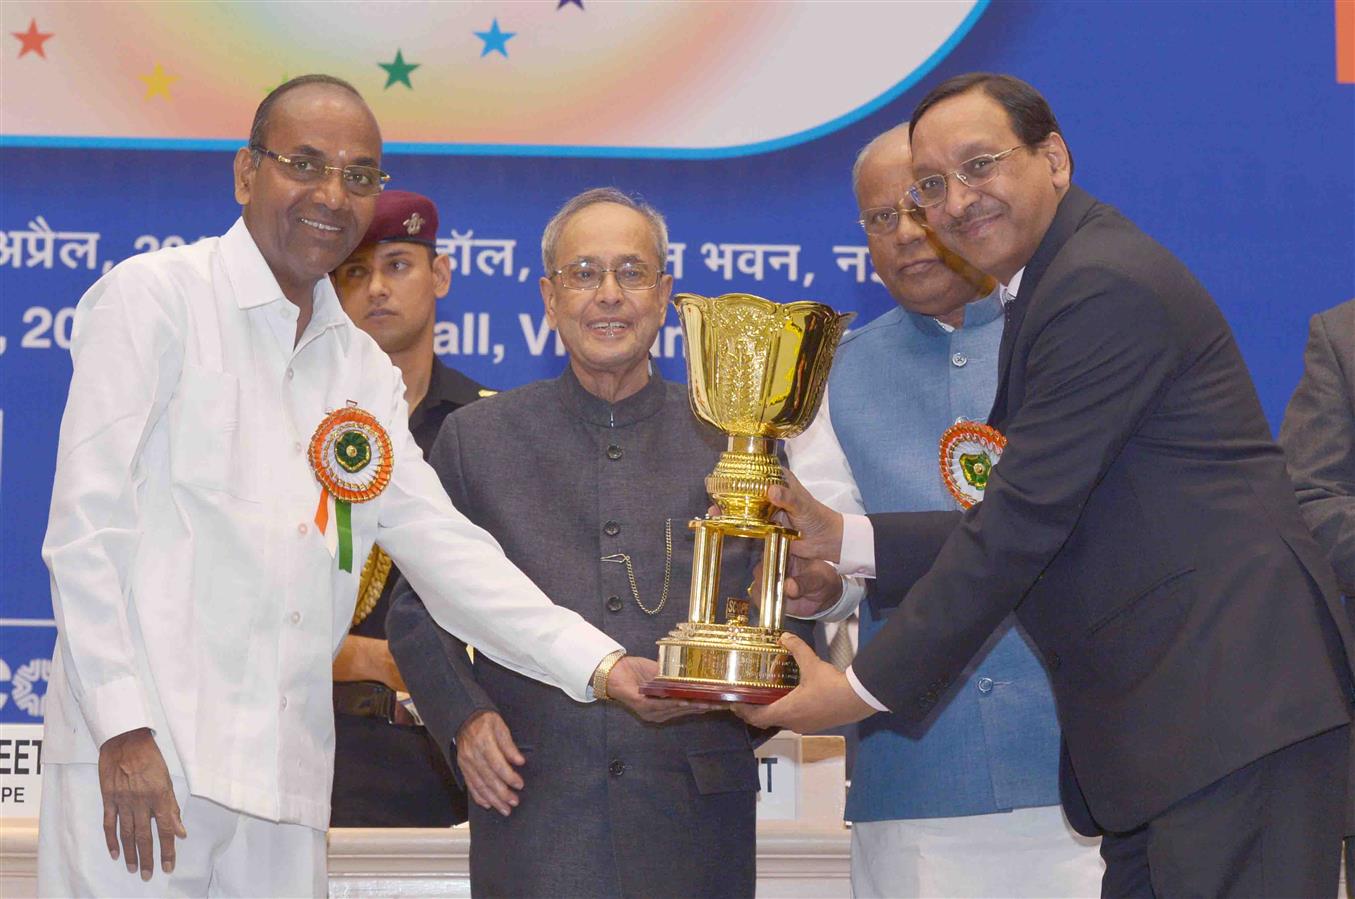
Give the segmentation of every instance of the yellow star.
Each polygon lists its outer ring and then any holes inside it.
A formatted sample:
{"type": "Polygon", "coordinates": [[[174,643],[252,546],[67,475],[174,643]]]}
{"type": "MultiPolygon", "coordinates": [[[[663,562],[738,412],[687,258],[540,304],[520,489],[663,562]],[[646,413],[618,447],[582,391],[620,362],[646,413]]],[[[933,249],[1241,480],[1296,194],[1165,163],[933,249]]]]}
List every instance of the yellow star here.
{"type": "Polygon", "coordinates": [[[153,70],[150,74],[137,76],[146,84],[146,91],[144,99],[150,99],[158,95],[170,100],[169,85],[178,79],[178,76],[168,74],[159,63],[156,63],[153,70]]]}

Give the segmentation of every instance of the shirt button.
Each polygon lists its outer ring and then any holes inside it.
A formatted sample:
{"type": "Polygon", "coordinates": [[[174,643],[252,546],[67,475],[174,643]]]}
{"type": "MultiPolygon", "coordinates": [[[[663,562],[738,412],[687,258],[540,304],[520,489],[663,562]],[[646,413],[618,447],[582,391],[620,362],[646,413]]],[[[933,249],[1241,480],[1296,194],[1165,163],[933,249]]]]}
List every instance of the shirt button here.
{"type": "Polygon", "coordinates": [[[303,535],[308,534],[308,526],[305,522],[298,524],[297,529],[298,534],[303,535]]]}
{"type": "Polygon", "coordinates": [[[284,695],[280,700],[279,707],[280,705],[280,709],[285,710],[288,705],[288,700],[284,695]]]}
{"type": "Polygon", "coordinates": [[[980,693],[985,695],[991,692],[994,686],[994,681],[988,677],[981,677],[977,682],[977,688],[980,693]]]}
{"type": "Polygon", "coordinates": [[[959,352],[957,352],[952,355],[951,360],[954,366],[958,367],[962,367],[967,364],[967,356],[959,352]]]}
{"type": "Polygon", "coordinates": [[[618,460],[622,457],[623,453],[622,449],[618,446],[613,444],[607,447],[606,454],[610,460],[618,460]]]}
{"type": "Polygon", "coordinates": [[[611,595],[606,600],[606,606],[608,610],[615,613],[620,611],[623,607],[623,603],[620,597],[616,595],[611,595]]]}
{"type": "Polygon", "coordinates": [[[620,531],[620,526],[616,521],[609,520],[604,524],[603,529],[604,533],[608,536],[617,536],[620,531]]]}
{"type": "Polygon", "coordinates": [[[608,770],[612,777],[619,777],[623,775],[625,770],[625,765],[620,759],[614,759],[609,763],[608,770]]]}
{"type": "Polygon", "coordinates": [[[289,367],[286,371],[286,377],[290,382],[294,377],[294,370],[289,367]]]}
{"type": "Polygon", "coordinates": [[[294,442],[294,448],[295,452],[300,453],[304,452],[305,447],[300,441],[294,442]]]}
{"type": "Polygon", "coordinates": [[[298,611],[294,611],[290,616],[291,623],[295,625],[300,623],[302,619],[302,615],[298,611]]]}

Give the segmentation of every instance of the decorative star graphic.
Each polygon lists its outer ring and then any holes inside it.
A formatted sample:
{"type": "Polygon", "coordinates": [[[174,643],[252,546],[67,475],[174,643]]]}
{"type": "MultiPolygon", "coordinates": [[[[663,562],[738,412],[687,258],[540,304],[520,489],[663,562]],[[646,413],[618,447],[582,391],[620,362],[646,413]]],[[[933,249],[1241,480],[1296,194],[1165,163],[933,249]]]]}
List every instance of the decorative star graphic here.
{"type": "Polygon", "coordinates": [[[37,30],[36,19],[31,19],[29,29],[25,32],[11,32],[13,36],[20,40],[21,46],[19,59],[30,52],[35,52],[39,57],[46,59],[43,44],[48,40],[53,37],[55,33],[43,33],[37,30]]]}
{"type": "Polygon", "coordinates": [[[396,57],[392,63],[377,63],[380,67],[387,71],[388,78],[384,89],[388,89],[398,83],[403,83],[407,88],[412,89],[412,84],[410,80],[410,73],[422,65],[408,63],[404,61],[401,50],[397,49],[396,57]]]}
{"type": "Polygon", "coordinates": [[[557,7],[557,11],[568,5],[576,6],[582,10],[584,9],[583,0],[559,0],[557,7]]]}
{"type": "Polygon", "coordinates": [[[506,42],[515,36],[516,32],[505,32],[501,30],[496,18],[494,18],[490,31],[478,32],[473,33],[485,43],[480,56],[482,58],[492,52],[498,52],[507,59],[506,42]]]}
{"type": "Polygon", "coordinates": [[[168,74],[163,68],[161,64],[157,62],[150,74],[137,76],[146,84],[146,91],[144,99],[150,99],[158,95],[170,99],[169,86],[180,77],[168,74]]]}

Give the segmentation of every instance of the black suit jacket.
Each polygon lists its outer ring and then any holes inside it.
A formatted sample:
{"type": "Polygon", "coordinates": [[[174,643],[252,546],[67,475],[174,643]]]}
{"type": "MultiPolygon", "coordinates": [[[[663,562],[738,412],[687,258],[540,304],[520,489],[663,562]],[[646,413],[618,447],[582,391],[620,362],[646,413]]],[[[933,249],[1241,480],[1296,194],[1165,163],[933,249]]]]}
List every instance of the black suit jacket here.
{"type": "Polygon", "coordinates": [[[1355,597],[1355,300],[1351,300],[1311,318],[1303,377],[1287,408],[1278,440],[1285,451],[1304,519],[1327,553],[1342,590],[1347,596],[1355,597]]]}
{"type": "Polygon", "coordinates": [[[1176,258],[1114,210],[1073,186],[1024,272],[1003,336],[999,389],[990,420],[1009,440],[981,504],[965,513],[873,515],[879,591],[902,605],[853,665],[863,685],[897,714],[921,720],[1002,618],[1014,611],[1048,663],[1076,790],[1065,789],[1065,806],[1078,829],[1115,831],[1131,830],[1191,793],[1274,750],[1349,722],[1351,636],[1329,566],[1303,524],[1278,450],[1231,332],[1210,296],[1176,258]]]}
{"type": "MultiPolygon", "coordinates": [[[[1327,555],[1346,600],[1346,615],[1355,622],[1355,299],[1312,317],[1305,355],[1304,374],[1287,408],[1279,435],[1304,520],[1327,555]]],[[[1355,833],[1355,752],[1351,752],[1351,807],[1348,811],[1347,834],[1355,833]]]]}

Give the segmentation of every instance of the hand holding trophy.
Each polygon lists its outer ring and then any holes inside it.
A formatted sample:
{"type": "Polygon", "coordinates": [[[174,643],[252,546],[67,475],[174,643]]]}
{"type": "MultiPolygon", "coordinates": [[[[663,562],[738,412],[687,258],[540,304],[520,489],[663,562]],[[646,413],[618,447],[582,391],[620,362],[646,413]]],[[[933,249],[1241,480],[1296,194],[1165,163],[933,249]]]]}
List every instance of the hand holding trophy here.
{"type": "Polygon", "coordinates": [[[776,453],[776,441],[797,435],[810,424],[822,400],[832,357],[851,314],[839,314],[826,305],[810,302],[780,304],[747,294],[729,294],[713,298],[681,293],[675,299],[684,333],[691,405],[697,417],[728,434],[728,448],[704,483],[720,514],[689,522],[696,535],[688,619],[659,641],[659,675],[640,689],[645,696],[768,704],[785,695],[798,683],[798,670],[789,652],[779,642],[785,602],[784,586],[791,543],[800,534],[793,528],[773,522],[769,488],[786,484],[776,453]],[[764,550],[760,578],[752,588],[757,594],[757,624],[750,624],[749,600],[730,597],[721,608],[719,575],[723,544],[727,536],[761,540],[764,550]]]}

